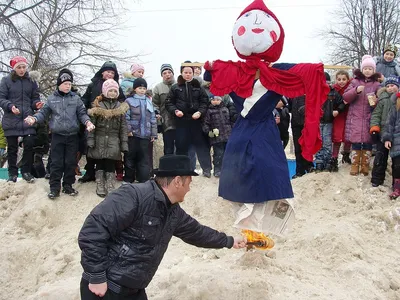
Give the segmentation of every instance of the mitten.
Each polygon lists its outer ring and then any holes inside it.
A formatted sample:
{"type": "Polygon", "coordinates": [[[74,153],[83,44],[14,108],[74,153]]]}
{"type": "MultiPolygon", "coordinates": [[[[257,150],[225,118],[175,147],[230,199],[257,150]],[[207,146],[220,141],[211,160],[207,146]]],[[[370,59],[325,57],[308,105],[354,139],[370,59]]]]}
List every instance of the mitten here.
{"type": "Polygon", "coordinates": [[[209,131],[208,135],[211,139],[212,138],[215,136],[213,132],[214,131],[209,131]]]}
{"type": "Polygon", "coordinates": [[[219,131],[216,127],[214,130],[213,128],[213,132],[216,137],[220,136],[219,135],[219,131]]]}

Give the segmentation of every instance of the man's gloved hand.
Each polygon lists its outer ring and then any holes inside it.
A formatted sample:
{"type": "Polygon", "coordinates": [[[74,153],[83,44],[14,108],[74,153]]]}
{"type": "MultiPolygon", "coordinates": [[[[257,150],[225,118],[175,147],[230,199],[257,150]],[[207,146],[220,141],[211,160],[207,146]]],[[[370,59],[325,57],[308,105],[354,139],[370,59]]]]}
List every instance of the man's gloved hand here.
{"type": "Polygon", "coordinates": [[[208,136],[211,138],[215,137],[214,133],[212,132],[214,131],[209,131],[208,136]]]}
{"type": "Polygon", "coordinates": [[[212,130],[214,131],[212,131],[216,138],[217,137],[219,136],[219,131],[216,127],[215,129],[212,130]]]}

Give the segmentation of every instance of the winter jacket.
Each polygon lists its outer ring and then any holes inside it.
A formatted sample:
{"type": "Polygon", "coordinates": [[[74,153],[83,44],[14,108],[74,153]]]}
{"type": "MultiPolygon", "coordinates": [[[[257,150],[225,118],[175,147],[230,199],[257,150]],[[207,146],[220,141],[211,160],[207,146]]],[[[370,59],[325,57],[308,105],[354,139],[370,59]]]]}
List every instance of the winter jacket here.
{"type": "Polygon", "coordinates": [[[330,87],[330,91],[327,98],[322,107],[323,112],[323,116],[321,118],[320,122],[323,123],[333,123],[334,120],[333,111],[337,111],[340,113],[344,111],[345,107],[342,97],[331,85],[330,87]]]}
{"type": "Polygon", "coordinates": [[[43,123],[50,118],[49,123],[49,127],[52,133],[66,136],[78,134],[80,126],[80,123],[84,124],[91,119],[86,115],[86,110],[80,97],[76,94],[72,92],[62,95],[58,90],[49,96],[47,102],[34,116],[38,123],[43,123]]]}
{"type": "Polygon", "coordinates": [[[4,113],[2,124],[5,136],[19,136],[34,135],[36,132],[35,128],[25,123],[24,120],[27,116],[32,116],[37,104],[40,100],[37,83],[30,78],[27,71],[23,77],[16,76],[15,70],[10,73],[10,74],[2,78],[0,85],[0,107],[3,109],[4,113]],[[14,106],[20,110],[20,114],[15,116],[12,112],[12,106],[14,106]]]}
{"type": "Polygon", "coordinates": [[[133,91],[133,85],[136,79],[136,77],[132,77],[134,76],[128,72],[126,73],[124,73],[124,77],[121,82],[120,87],[122,90],[125,97],[128,97],[133,91]]]}
{"type": "Polygon", "coordinates": [[[369,78],[365,78],[359,69],[354,72],[355,77],[346,90],[343,96],[344,101],[349,104],[349,109],[346,122],[345,131],[345,139],[351,143],[372,143],[371,137],[369,133],[372,107],[369,104],[367,93],[376,93],[380,87],[378,80],[382,74],[376,73],[369,78]],[[357,91],[357,86],[365,86],[364,91],[358,94],[357,91]]]}
{"type": "Polygon", "coordinates": [[[383,133],[385,129],[386,122],[389,114],[390,108],[395,107],[396,99],[396,94],[389,94],[386,89],[386,87],[379,89],[377,95],[379,97],[379,101],[376,107],[372,113],[370,123],[370,133],[375,132],[379,133],[383,133]]]}
{"type": "MultiPolygon", "coordinates": [[[[223,96],[222,95],[222,100],[227,108],[229,109],[230,119],[233,123],[236,122],[237,118],[238,118],[238,114],[236,110],[235,106],[230,96],[228,94],[223,96]]],[[[202,86],[206,92],[209,97],[211,96],[210,88],[211,82],[205,81],[203,81],[202,86]]]]}
{"type": "Polygon", "coordinates": [[[177,204],[172,205],[164,192],[154,181],[150,180],[144,183],[123,185],[95,207],[85,221],[77,240],[82,251],[81,263],[84,270],[83,277],[91,283],[100,283],[108,281],[109,288],[117,289],[121,286],[133,289],[143,289],[147,287],[155,274],[167,248],[172,236],[178,237],[185,242],[198,247],[209,248],[233,247],[233,238],[201,224],[190,216],[177,204]]]}
{"type": "Polygon", "coordinates": [[[88,112],[92,122],[95,126],[95,130],[88,133],[87,144],[88,148],[88,156],[94,159],[102,159],[121,160],[121,152],[128,152],[128,135],[125,114],[129,110],[129,105],[125,102],[121,103],[116,100],[107,99],[101,95],[93,102],[92,107],[88,112]]]}
{"type": "Polygon", "coordinates": [[[397,106],[393,106],[389,113],[385,126],[385,130],[383,131],[382,138],[383,144],[387,141],[391,141],[390,155],[392,158],[400,156],[400,111],[395,107],[397,106]]]}
{"type": "Polygon", "coordinates": [[[167,111],[166,106],[166,100],[172,85],[176,82],[175,81],[174,79],[170,84],[165,82],[162,82],[156,85],[153,89],[153,98],[152,100],[154,104],[158,106],[160,110],[160,114],[162,118],[162,123],[164,132],[173,129],[175,129],[175,120],[174,115],[167,111]]]}
{"type": "Polygon", "coordinates": [[[148,139],[153,138],[157,138],[157,122],[153,105],[151,99],[145,96],[141,97],[135,94],[127,99],[126,100],[127,104],[129,105],[129,109],[126,114],[126,119],[127,123],[128,133],[132,133],[136,137],[148,139]]]}
{"type": "Polygon", "coordinates": [[[209,103],[209,99],[206,92],[200,85],[199,81],[193,78],[190,82],[186,82],[181,75],[177,78],[177,83],[172,86],[170,91],[167,97],[165,106],[168,112],[173,115],[177,125],[186,123],[184,122],[193,120],[192,115],[198,111],[201,113],[201,118],[203,118],[206,113],[209,103]],[[180,118],[175,115],[176,110],[182,111],[184,115],[180,118]]]}
{"type": "MultiPolygon", "coordinates": [[[[106,70],[112,69],[115,73],[114,80],[119,83],[119,75],[115,64],[109,61],[105,62],[98,72],[94,76],[91,80],[91,83],[89,84],[85,93],[82,97],[82,101],[87,109],[91,108],[91,104],[96,98],[102,94],[102,86],[104,81],[102,73],[106,70]]],[[[119,90],[119,94],[118,101],[123,102],[126,98],[120,86],[119,90]]]]}
{"type": "Polygon", "coordinates": [[[377,72],[381,74],[386,78],[390,76],[400,76],[400,66],[396,60],[390,61],[392,62],[386,62],[388,61],[384,60],[383,56],[379,56],[381,57],[374,57],[374,58],[376,62],[376,72],[377,72]]]}
{"type": "Polygon", "coordinates": [[[210,104],[205,116],[203,120],[203,130],[205,134],[207,134],[214,129],[220,130],[218,136],[208,137],[211,145],[223,142],[227,142],[232,130],[233,123],[230,119],[229,110],[221,100],[221,104],[217,106],[210,104]]]}
{"type": "Polygon", "coordinates": [[[305,112],[305,95],[303,96],[298,97],[290,99],[289,98],[288,105],[289,111],[290,111],[292,115],[291,124],[292,127],[302,127],[304,126],[305,112]]]}

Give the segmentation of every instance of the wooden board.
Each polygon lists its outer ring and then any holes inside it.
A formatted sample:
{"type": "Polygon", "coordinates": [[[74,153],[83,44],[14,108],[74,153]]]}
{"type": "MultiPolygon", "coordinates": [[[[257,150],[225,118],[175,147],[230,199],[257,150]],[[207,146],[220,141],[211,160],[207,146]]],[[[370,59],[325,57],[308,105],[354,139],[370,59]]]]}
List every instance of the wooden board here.
{"type": "MultiPolygon", "coordinates": [[[[341,70],[349,70],[353,69],[353,67],[344,65],[324,65],[324,69],[341,70]]],[[[182,63],[181,66],[198,67],[203,67],[204,65],[204,63],[199,63],[200,62],[196,63],[182,63]]]]}

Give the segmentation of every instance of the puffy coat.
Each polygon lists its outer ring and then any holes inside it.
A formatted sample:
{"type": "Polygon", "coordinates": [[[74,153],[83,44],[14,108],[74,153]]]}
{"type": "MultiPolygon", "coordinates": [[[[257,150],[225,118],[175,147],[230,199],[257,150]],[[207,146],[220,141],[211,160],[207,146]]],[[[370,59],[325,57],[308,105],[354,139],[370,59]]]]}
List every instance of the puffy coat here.
{"type": "Polygon", "coordinates": [[[386,119],[385,130],[383,131],[382,140],[384,142],[389,141],[391,142],[390,155],[392,158],[400,156],[400,111],[395,107],[397,106],[393,106],[389,113],[387,120],[386,119]]]}
{"type": "Polygon", "coordinates": [[[289,111],[290,111],[292,115],[291,122],[291,126],[294,127],[302,127],[304,126],[305,112],[305,96],[301,96],[295,98],[289,99],[288,104],[289,111]]]}
{"type": "Polygon", "coordinates": [[[28,116],[32,116],[37,104],[40,100],[39,92],[37,83],[30,78],[27,71],[23,77],[16,76],[15,70],[10,73],[10,74],[2,78],[0,85],[0,107],[4,110],[4,114],[2,124],[5,136],[19,136],[34,135],[36,131],[35,127],[25,124],[24,119],[28,116]],[[20,115],[14,115],[12,112],[12,106],[17,107],[20,111],[20,115]]]}
{"type": "Polygon", "coordinates": [[[369,103],[367,95],[369,93],[376,93],[380,87],[380,84],[378,80],[382,74],[376,73],[369,78],[366,78],[359,69],[354,72],[355,77],[346,90],[343,96],[344,101],[349,104],[349,109],[346,122],[345,131],[345,140],[354,143],[372,143],[371,137],[369,133],[370,127],[370,122],[372,109],[369,103]],[[356,92],[358,86],[365,86],[364,91],[359,94],[356,92]]]}
{"type": "Polygon", "coordinates": [[[80,123],[85,124],[90,119],[86,113],[85,107],[79,96],[73,92],[63,95],[57,90],[51,95],[49,97],[46,104],[34,115],[38,123],[43,123],[51,117],[49,123],[49,127],[52,133],[66,136],[78,134],[80,127],[80,123]]]}
{"type": "MultiPolygon", "coordinates": [[[[87,109],[91,108],[91,104],[96,98],[102,94],[102,86],[104,81],[102,73],[106,70],[113,70],[115,73],[114,80],[119,83],[119,76],[116,65],[110,61],[106,61],[100,69],[94,76],[91,80],[91,83],[89,84],[85,93],[82,97],[82,101],[87,109]]],[[[125,96],[120,86],[119,90],[119,94],[118,101],[122,102],[125,100],[125,96]]]]}
{"type": "Polygon", "coordinates": [[[231,134],[233,122],[231,122],[228,108],[225,105],[221,100],[221,104],[217,106],[210,104],[205,117],[203,120],[203,131],[207,134],[214,129],[219,129],[219,135],[212,137],[208,137],[211,145],[223,142],[227,142],[229,137],[231,134]]]}
{"type": "Polygon", "coordinates": [[[208,227],[201,225],[181,208],[179,204],[172,205],[161,189],[154,181],[150,180],[144,183],[123,185],[95,207],[85,221],[78,238],[79,245],[82,251],[81,261],[84,271],[83,277],[91,283],[113,282],[109,286],[119,285],[133,289],[142,289],[147,287],[157,270],[172,237],[176,236],[185,242],[198,247],[213,248],[233,247],[233,238],[208,227]]]}
{"type": "Polygon", "coordinates": [[[323,114],[322,118],[321,119],[321,123],[333,123],[334,120],[333,111],[337,111],[340,113],[344,111],[345,107],[342,97],[331,85],[330,87],[330,91],[328,95],[327,99],[322,106],[323,114]]]}
{"type": "Polygon", "coordinates": [[[197,79],[193,79],[189,82],[186,82],[181,75],[178,78],[177,83],[172,86],[170,91],[167,97],[165,106],[168,111],[173,115],[176,121],[176,125],[182,121],[188,121],[193,120],[192,115],[198,111],[202,114],[201,118],[203,118],[206,113],[209,102],[209,98],[197,79]],[[184,115],[180,118],[175,115],[176,110],[182,111],[184,115]]]}
{"type": "Polygon", "coordinates": [[[104,159],[121,160],[121,152],[128,152],[128,135],[125,114],[129,110],[129,105],[125,102],[121,103],[117,101],[113,101],[104,97],[101,95],[92,103],[92,108],[88,110],[88,114],[91,118],[92,122],[95,126],[95,130],[88,133],[87,144],[88,148],[88,156],[94,159],[104,159]]]}
{"type": "Polygon", "coordinates": [[[377,94],[379,98],[379,101],[376,107],[372,113],[370,123],[370,132],[377,132],[382,134],[384,132],[386,123],[389,113],[390,109],[396,105],[396,94],[389,94],[386,89],[386,87],[379,89],[377,94]]]}
{"type": "Polygon", "coordinates": [[[128,126],[128,133],[132,133],[136,137],[148,139],[153,138],[157,138],[157,121],[155,115],[154,107],[150,98],[148,97],[142,98],[135,94],[133,96],[126,99],[126,103],[129,105],[129,109],[126,114],[127,128],[128,126]],[[142,107],[143,101],[145,99],[145,106],[142,107]]]}
{"type": "Polygon", "coordinates": [[[134,76],[129,72],[127,72],[123,74],[124,76],[123,80],[121,82],[120,87],[126,97],[127,97],[132,93],[133,89],[133,85],[136,79],[136,77],[132,77],[134,76]]]}
{"type": "Polygon", "coordinates": [[[162,118],[162,122],[163,130],[166,131],[173,129],[175,129],[175,120],[174,115],[167,111],[166,106],[166,100],[170,90],[175,81],[174,81],[170,84],[163,82],[162,82],[156,85],[153,89],[153,97],[152,99],[153,103],[159,107],[161,116],[162,118]]]}

